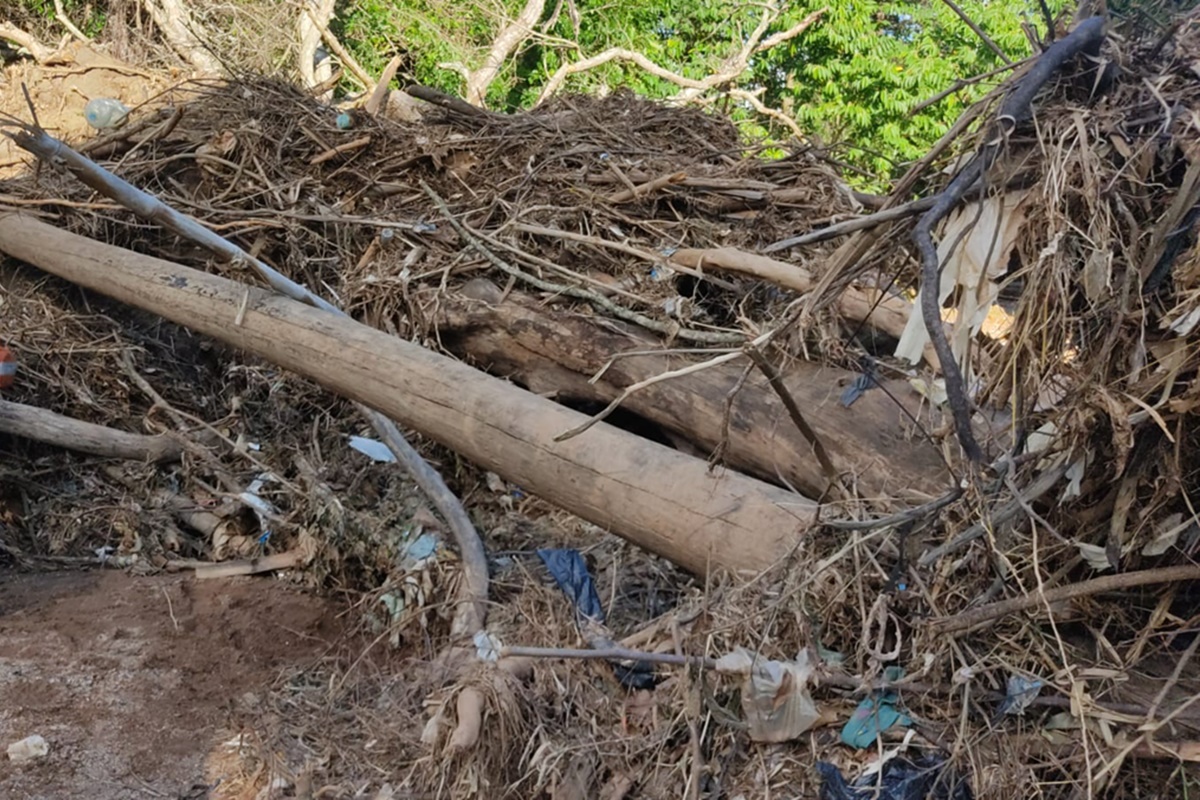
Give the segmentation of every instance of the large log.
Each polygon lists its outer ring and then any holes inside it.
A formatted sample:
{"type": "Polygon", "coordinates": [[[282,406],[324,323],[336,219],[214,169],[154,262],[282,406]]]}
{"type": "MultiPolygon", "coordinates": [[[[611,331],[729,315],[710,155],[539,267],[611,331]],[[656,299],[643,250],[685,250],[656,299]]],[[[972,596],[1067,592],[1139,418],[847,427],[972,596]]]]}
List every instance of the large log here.
{"type": "Polygon", "coordinates": [[[152,312],[313,379],[333,391],[377,409],[545,499],[700,574],[712,567],[754,572],[783,559],[813,519],[816,505],[804,497],[734,472],[710,473],[705,462],[607,425],[597,425],[585,435],[555,443],[554,435],[584,423],[585,416],[458,362],[349,319],[309,307],[264,290],[87,239],[16,213],[0,214],[0,251],[89,289],[152,312]]]}
{"type": "MultiPolygon", "coordinates": [[[[517,292],[500,299],[500,290],[484,280],[469,283],[465,297],[438,297],[436,322],[441,345],[494,373],[513,379],[537,393],[555,395],[557,400],[609,402],[632,384],[694,362],[696,357],[654,352],[616,359],[594,383],[590,379],[618,352],[662,350],[662,343],[635,327],[550,307],[517,292]]],[[[851,476],[863,496],[902,498],[920,502],[948,491],[951,480],[938,450],[915,430],[910,416],[919,413],[912,389],[903,381],[883,381],[888,393],[875,387],[847,408],[838,401],[843,388],[855,374],[799,360],[784,373],[787,386],[839,470],[851,476]]],[[[734,397],[722,460],[731,467],[773,482],[785,481],[807,495],[819,497],[829,482],[806,441],[763,376],[756,371],[734,397]]],[[[696,445],[706,455],[714,451],[726,435],[725,412],[727,397],[740,380],[746,363],[731,363],[650,385],[631,394],[621,407],[696,445]]]]}

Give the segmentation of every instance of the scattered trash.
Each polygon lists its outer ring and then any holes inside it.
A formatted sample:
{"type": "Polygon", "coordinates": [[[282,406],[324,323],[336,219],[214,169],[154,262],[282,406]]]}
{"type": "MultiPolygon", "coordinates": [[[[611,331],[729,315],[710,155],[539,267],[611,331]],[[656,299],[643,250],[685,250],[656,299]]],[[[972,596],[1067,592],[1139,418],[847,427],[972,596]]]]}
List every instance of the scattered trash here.
{"type": "Polygon", "coordinates": [[[849,384],[843,392],[840,398],[840,402],[843,407],[849,408],[858,399],[877,383],[875,377],[869,372],[865,372],[857,375],[853,381],[849,384]]]}
{"type": "Polygon", "coordinates": [[[811,728],[821,716],[808,690],[814,666],[809,663],[808,650],[802,650],[794,662],[783,662],[766,659],[741,647],[717,660],[717,670],[724,673],[740,674],[744,676],[742,687],[742,705],[750,737],[753,741],[778,743],[795,739],[811,728]]]}
{"type": "Polygon", "coordinates": [[[836,766],[826,761],[818,761],[815,767],[823,780],[819,796],[820,800],[973,800],[973,794],[968,780],[952,767],[947,765],[945,759],[936,755],[926,755],[913,759],[897,757],[885,762],[877,773],[864,774],[850,784],[836,766]]]}
{"type": "Polygon", "coordinates": [[[48,744],[42,736],[36,734],[9,745],[7,749],[8,758],[15,763],[21,763],[30,761],[47,756],[49,749],[48,744]]]}
{"type": "Polygon", "coordinates": [[[11,387],[14,382],[17,369],[17,363],[16,356],[7,348],[0,346],[0,389],[5,389],[11,387]]]}
{"type": "Polygon", "coordinates": [[[239,499],[254,512],[258,520],[261,532],[257,540],[260,545],[265,544],[269,539],[272,533],[271,521],[279,517],[279,513],[273,504],[263,498],[259,494],[267,482],[272,482],[276,480],[274,476],[268,473],[262,473],[243,492],[238,495],[239,499]]]}
{"type": "Polygon", "coordinates": [[[1039,679],[1030,679],[1014,673],[1008,679],[1006,691],[1006,696],[1001,702],[994,717],[993,722],[999,721],[1004,715],[1022,715],[1026,709],[1039,694],[1044,685],[1043,681],[1039,679]]]}
{"type": "Polygon", "coordinates": [[[359,436],[350,436],[349,440],[350,446],[355,450],[367,456],[377,463],[393,463],[395,458],[390,449],[382,442],[377,440],[359,436]]]}
{"type": "MultiPolygon", "coordinates": [[[[864,749],[874,744],[879,734],[897,725],[908,728],[913,721],[895,707],[899,695],[893,690],[884,690],[864,699],[859,705],[842,729],[841,738],[845,744],[858,749],[864,749]]],[[[899,680],[903,672],[895,668],[889,668],[885,673],[885,678],[890,681],[899,680]]]]}
{"type": "MultiPolygon", "coordinates": [[[[608,649],[618,647],[604,623],[605,614],[591,576],[581,554],[575,549],[538,549],[537,553],[559,586],[576,608],[577,623],[590,648],[597,649],[608,649]]],[[[613,660],[612,664],[615,675],[621,684],[632,689],[653,689],[657,682],[653,666],[645,662],[624,660],[613,660]]]]}
{"type": "Polygon", "coordinates": [[[99,130],[108,130],[117,128],[124,123],[130,111],[121,101],[109,98],[96,98],[89,101],[85,107],[85,118],[89,125],[99,130]]]}

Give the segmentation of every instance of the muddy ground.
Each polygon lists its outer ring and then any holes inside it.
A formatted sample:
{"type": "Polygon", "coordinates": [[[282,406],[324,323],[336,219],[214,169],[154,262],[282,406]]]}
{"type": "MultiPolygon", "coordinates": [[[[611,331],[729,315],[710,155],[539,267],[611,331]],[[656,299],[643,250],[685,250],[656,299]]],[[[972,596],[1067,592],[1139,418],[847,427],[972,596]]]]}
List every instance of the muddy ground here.
{"type": "Polygon", "coordinates": [[[271,577],[202,581],[180,576],[134,577],[114,571],[76,571],[34,574],[0,571],[0,745],[38,733],[50,745],[47,757],[19,766],[0,756],[0,797],[10,800],[121,800],[137,798],[240,798],[236,787],[245,783],[240,736],[250,736],[264,697],[281,676],[304,669],[326,656],[337,638],[338,625],[335,607],[271,577]]]}

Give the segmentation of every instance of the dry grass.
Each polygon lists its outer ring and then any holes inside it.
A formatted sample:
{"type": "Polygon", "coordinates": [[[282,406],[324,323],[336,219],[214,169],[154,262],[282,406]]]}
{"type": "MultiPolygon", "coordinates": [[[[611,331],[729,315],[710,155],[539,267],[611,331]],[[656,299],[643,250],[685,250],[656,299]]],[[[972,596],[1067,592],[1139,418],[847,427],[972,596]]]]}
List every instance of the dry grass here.
{"type": "MultiPolygon", "coordinates": [[[[1189,233],[1197,204],[1200,23],[1190,19],[1170,42],[1109,42],[1104,53],[1121,64],[1121,77],[1099,101],[1088,99],[1091,75],[1065,76],[1040,96],[1034,121],[1015,130],[988,184],[1027,187],[1029,205],[1003,285],[1015,303],[1009,338],[973,340],[979,404],[1012,415],[1004,435],[986,443],[994,456],[1050,422],[1057,432],[1048,452],[1022,458],[1009,475],[981,474],[958,501],[904,523],[814,529],[790,560],[746,585],[716,577],[703,585],[643,553],[501,486],[439,448],[424,447],[483,522],[497,564],[490,629],[507,645],[578,645],[571,611],[530,551],[554,543],[586,550],[617,637],[637,634],[640,649],[719,656],[741,646],[784,660],[806,647],[840,652],[843,666],[826,665],[817,704],[839,724],[887,665],[906,669],[902,700],[925,747],[939,747],[972,776],[976,797],[1177,797],[1197,779],[1139,737],[1139,724],[1166,715],[1200,692],[1192,651],[1196,582],[1124,586],[954,629],[956,614],[1094,578],[1106,548],[1122,574],[1193,563],[1197,543],[1195,450],[1200,334],[1166,327],[1200,311],[1200,259],[1189,233]],[[1040,676],[1048,685],[1026,715],[989,724],[1011,672],[1040,676]],[[1060,457],[1068,478],[1031,497],[1028,487],[1060,457]],[[1070,707],[1075,702],[1075,728],[1048,730],[1070,707]],[[975,524],[982,535],[950,545],[975,524]]],[[[228,86],[193,86],[179,126],[108,161],[112,170],[237,241],[292,278],[323,291],[365,322],[437,349],[436,302],[472,278],[510,279],[465,242],[421,183],[522,282],[599,314],[635,315],[646,327],[689,347],[735,342],[776,325],[796,296],[746,280],[660,279],[667,248],[732,246],[751,251],[856,213],[835,172],[811,152],[772,162],[740,142],[729,122],[691,110],[662,108],[621,93],[603,100],[568,98],[512,119],[434,114],[416,125],[364,117],[340,131],[333,111],[277,80],[245,79],[228,86]],[[610,199],[624,188],[683,170],[691,179],[628,202],[610,199]],[[663,304],[686,294],[692,311],[672,317],[663,304]],[[581,235],[583,240],[529,232],[532,226],[581,235]]],[[[792,746],[753,746],[742,729],[737,686],[715,675],[666,670],[654,693],[627,693],[604,663],[539,661],[527,683],[484,668],[464,679],[436,667],[448,628],[437,598],[453,596],[457,572],[452,556],[409,570],[397,566],[397,549],[427,519],[406,480],[347,451],[344,434],[363,432],[348,407],[300,380],[69,287],[9,271],[1,332],[22,355],[21,400],[90,419],[156,431],[173,423],[121,375],[120,356],[127,351],[171,406],[203,420],[230,440],[262,443],[256,458],[304,490],[271,497],[290,520],[270,546],[283,549],[306,535],[322,542],[310,579],[345,592],[372,645],[283,682],[276,693],[272,747],[283,747],[294,770],[306,762],[316,782],[352,790],[384,782],[441,796],[533,797],[579,780],[590,797],[630,779],[641,796],[815,796],[814,758],[830,759],[853,774],[880,751],[850,752],[827,724],[792,746]],[[488,697],[485,740],[465,755],[420,742],[421,726],[469,682],[488,697]],[[387,625],[382,598],[404,590],[415,605],[399,629],[387,625]]],[[[165,484],[190,497],[219,493],[213,461],[188,460],[174,476],[126,467],[117,472],[24,444],[17,454],[35,467],[14,483],[34,499],[5,542],[33,555],[72,555],[114,540],[105,504],[146,503],[165,484]],[[56,539],[30,535],[53,525],[56,539]]],[[[854,282],[913,290],[918,282],[908,219],[787,254],[828,287],[805,298],[814,313],[786,341],[783,355],[848,363],[863,347],[833,315],[837,293],[854,282]]],[[[92,197],[68,178],[46,173],[0,186],[76,232],[205,269],[208,256],[92,197]]],[[[1200,732],[1200,706],[1183,710],[1154,734],[1158,743],[1192,743],[1200,732]]],[[[245,483],[261,470],[243,452],[208,440],[216,464],[245,483]]],[[[154,564],[173,548],[147,524],[132,538],[154,564]]],[[[919,193],[936,193],[947,177],[931,168],[913,178],[919,193]]],[[[981,143],[969,132],[953,147],[960,153],[981,143]]],[[[208,543],[185,540],[181,550],[203,554],[208,543]]],[[[862,501],[844,516],[865,517],[872,508],[862,501]]]]}

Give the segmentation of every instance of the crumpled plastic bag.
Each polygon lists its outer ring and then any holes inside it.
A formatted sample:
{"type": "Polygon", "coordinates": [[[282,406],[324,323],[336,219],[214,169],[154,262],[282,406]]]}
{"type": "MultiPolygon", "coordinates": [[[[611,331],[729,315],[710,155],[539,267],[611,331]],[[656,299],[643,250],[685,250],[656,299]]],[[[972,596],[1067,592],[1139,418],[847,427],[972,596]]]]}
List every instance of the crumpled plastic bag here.
{"type": "Polygon", "coordinates": [[[901,757],[893,758],[884,763],[879,773],[861,776],[851,785],[836,766],[828,762],[818,761],[816,767],[823,781],[818,800],[973,800],[973,795],[968,779],[961,775],[940,756],[931,754],[912,759],[901,757]]]}
{"type": "Polygon", "coordinates": [[[742,704],[748,727],[749,736],[753,741],[778,743],[795,739],[813,726],[820,716],[808,688],[814,668],[809,661],[807,650],[801,651],[795,662],[783,662],[770,660],[741,648],[718,659],[716,668],[719,672],[743,675],[742,704]]]}
{"type": "MultiPolygon", "coordinates": [[[[559,587],[572,603],[576,610],[577,623],[581,632],[592,649],[612,649],[616,644],[606,626],[604,610],[592,578],[581,554],[576,550],[567,548],[559,549],[544,548],[536,551],[559,587]]],[[[625,687],[637,690],[652,690],[658,682],[653,665],[643,661],[613,660],[612,665],[615,677],[625,687]]]]}

